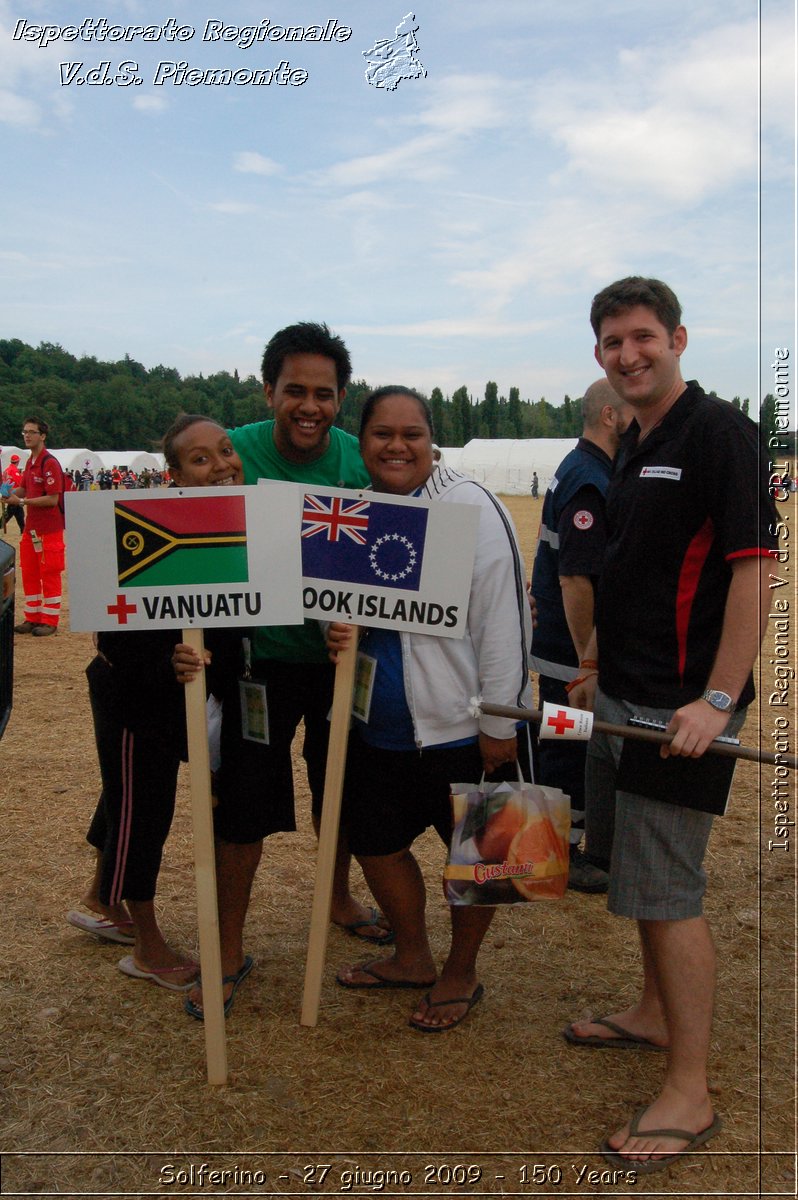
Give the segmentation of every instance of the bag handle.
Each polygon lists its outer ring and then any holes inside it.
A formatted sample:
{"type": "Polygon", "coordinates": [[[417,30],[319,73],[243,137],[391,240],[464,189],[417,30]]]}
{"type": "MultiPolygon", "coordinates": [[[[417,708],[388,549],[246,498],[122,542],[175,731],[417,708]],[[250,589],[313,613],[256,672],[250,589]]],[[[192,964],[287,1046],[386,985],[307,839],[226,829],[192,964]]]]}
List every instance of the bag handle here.
{"type": "MultiPolygon", "coordinates": [[[[520,763],[516,758],[515,763],[517,770],[517,782],[524,784],[527,783],[523,776],[520,763]]],[[[479,783],[480,790],[485,785],[485,771],[483,770],[479,783]]],[[[504,780],[499,782],[512,782],[504,780]]]]}

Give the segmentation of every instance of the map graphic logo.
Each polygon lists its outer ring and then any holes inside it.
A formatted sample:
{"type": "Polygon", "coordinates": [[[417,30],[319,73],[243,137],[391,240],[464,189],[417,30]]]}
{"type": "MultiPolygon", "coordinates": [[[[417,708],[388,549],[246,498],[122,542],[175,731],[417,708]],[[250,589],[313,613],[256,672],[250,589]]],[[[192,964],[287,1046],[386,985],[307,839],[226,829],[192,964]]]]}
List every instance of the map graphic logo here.
{"type": "Polygon", "coordinates": [[[395,90],[401,81],[426,77],[427,71],[418,57],[419,45],[416,36],[419,26],[414,13],[409,12],[396,28],[394,37],[377,39],[371,48],[362,52],[369,62],[365,72],[366,81],[372,86],[388,90],[395,90]]]}

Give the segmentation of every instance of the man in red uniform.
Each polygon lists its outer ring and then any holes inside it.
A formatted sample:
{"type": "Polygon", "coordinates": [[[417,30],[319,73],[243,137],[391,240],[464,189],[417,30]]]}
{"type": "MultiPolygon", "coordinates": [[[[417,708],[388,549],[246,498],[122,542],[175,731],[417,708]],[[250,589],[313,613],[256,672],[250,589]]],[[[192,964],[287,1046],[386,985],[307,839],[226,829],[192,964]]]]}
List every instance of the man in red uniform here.
{"type": "MultiPolygon", "coordinates": [[[[22,482],[22,476],[19,468],[20,456],[14,453],[10,458],[8,466],[2,474],[3,495],[21,486],[22,482]]],[[[13,506],[11,514],[18,523],[20,535],[24,532],[24,512],[20,506],[13,506]]],[[[6,521],[2,523],[4,529],[6,521]]]]}
{"type": "Polygon", "coordinates": [[[25,530],[20,541],[20,559],[24,596],[23,621],[15,626],[16,633],[46,636],[56,634],[60,612],[62,587],[61,576],[65,566],[64,519],[61,503],[64,485],[61,468],[54,456],[47,451],[45,444],[49,428],[46,422],[35,416],[24,419],[22,431],[26,447],[30,452],[20,487],[14,489],[5,502],[10,506],[22,506],[26,512],[25,530]]]}

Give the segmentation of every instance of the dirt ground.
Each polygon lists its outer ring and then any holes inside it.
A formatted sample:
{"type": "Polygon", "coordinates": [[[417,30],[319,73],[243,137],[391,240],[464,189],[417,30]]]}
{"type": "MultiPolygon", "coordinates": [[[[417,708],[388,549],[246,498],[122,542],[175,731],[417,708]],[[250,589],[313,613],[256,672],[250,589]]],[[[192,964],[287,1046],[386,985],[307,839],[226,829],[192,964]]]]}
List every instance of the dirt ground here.
{"type": "MultiPolygon", "coordinates": [[[[89,635],[67,633],[67,621],[58,637],[45,642],[17,636],[15,708],[0,749],[3,927],[0,1051],[2,1194],[83,1196],[356,1194],[565,1196],[581,1194],[703,1196],[795,1195],[795,853],[767,847],[774,834],[773,768],[739,763],[728,816],[716,822],[707,862],[710,883],[706,907],[719,951],[719,979],[711,1063],[712,1095],[725,1126],[708,1151],[639,1182],[609,1174],[597,1150],[601,1138],[656,1091],[663,1068],[661,1055],[572,1049],[559,1034],[577,1016],[609,1012],[633,999],[640,979],[634,927],[606,913],[604,897],[568,893],[563,901],[516,906],[498,913],[479,962],[486,998],[459,1030],[439,1037],[422,1037],[406,1026],[414,997],[396,990],[365,996],[335,987],[335,965],[368,956],[368,947],[331,928],[319,1023],[312,1030],[299,1024],[315,852],[303,775],[298,771],[300,832],[269,839],[248,920],[247,947],[257,962],[227,1022],[228,1087],[207,1086],[203,1028],[183,1015],[181,997],[123,976],[115,967],[125,948],[99,943],[64,922],[88,882],[92,859],[84,835],[98,792],[98,776],[84,672],[91,655],[89,635]]],[[[158,890],[162,924],[173,943],[196,951],[193,866],[186,769],[158,890]]],[[[449,920],[440,889],[443,849],[430,832],[417,846],[429,890],[428,915],[435,954],[444,958],[449,920]]],[[[520,496],[508,499],[530,564],[541,502],[520,496]]],[[[775,712],[764,702],[743,733],[745,744],[771,748],[775,712]]],[[[771,650],[763,659],[765,702],[772,683],[771,650]]],[[[776,709],[789,721],[790,750],[794,753],[795,710],[776,709]]],[[[367,897],[359,871],[355,890],[367,897]]]]}

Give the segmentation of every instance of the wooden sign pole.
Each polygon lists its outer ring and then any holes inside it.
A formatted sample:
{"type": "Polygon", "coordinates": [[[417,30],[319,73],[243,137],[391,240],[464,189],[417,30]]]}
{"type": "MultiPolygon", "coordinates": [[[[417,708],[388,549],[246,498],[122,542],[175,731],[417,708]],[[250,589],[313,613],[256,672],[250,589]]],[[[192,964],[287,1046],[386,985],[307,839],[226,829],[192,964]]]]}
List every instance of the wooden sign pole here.
{"type": "MultiPolygon", "coordinates": [[[[208,1084],[217,1086],[227,1083],[227,1060],[221,960],[219,933],[206,709],[205,674],[201,671],[194,680],[186,685],[186,707],[199,939],[208,1084]]],[[[183,639],[202,659],[205,655],[202,629],[183,629],[183,639]]]]}
{"type": "Polygon", "coordinates": [[[352,637],[346,649],[339,652],[336,667],[323,804],[318,845],[318,854],[308,947],[302,1007],[300,1021],[302,1025],[313,1026],[317,1024],[330,914],[333,879],[338,839],[340,812],[357,656],[357,630],[353,628],[352,637]]]}

